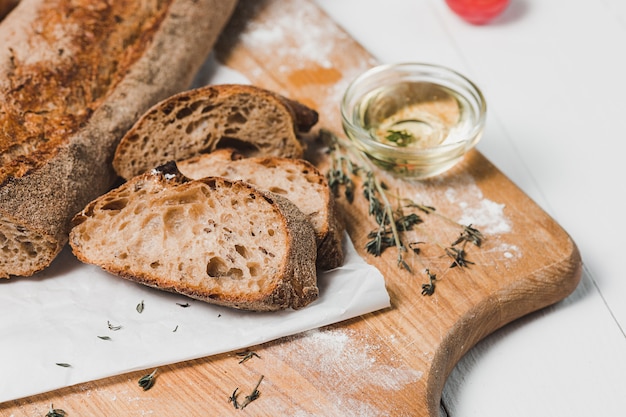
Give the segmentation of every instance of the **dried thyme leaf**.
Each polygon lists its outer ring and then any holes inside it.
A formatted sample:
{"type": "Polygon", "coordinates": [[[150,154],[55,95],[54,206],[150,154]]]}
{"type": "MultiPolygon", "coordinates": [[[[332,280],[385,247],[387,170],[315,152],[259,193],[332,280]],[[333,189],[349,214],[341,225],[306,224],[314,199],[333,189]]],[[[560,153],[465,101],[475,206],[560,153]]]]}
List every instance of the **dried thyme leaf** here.
{"type": "Polygon", "coordinates": [[[109,329],[109,330],[113,331],[117,331],[123,328],[122,327],[121,325],[112,325],[110,321],[107,321],[107,325],[109,329]]]}
{"type": "Polygon", "coordinates": [[[415,138],[412,134],[405,130],[388,130],[385,139],[393,143],[399,147],[405,147],[411,144],[415,139],[415,138]]]}
{"type": "Polygon", "coordinates": [[[235,409],[239,409],[240,408],[237,400],[238,392],[237,392],[239,388],[237,387],[233,392],[229,398],[229,403],[233,403],[233,405],[235,409]]]}
{"type": "Polygon", "coordinates": [[[144,301],[142,300],[136,307],[137,312],[141,314],[143,312],[144,308],[144,301]]]}
{"type": "Polygon", "coordinates": [[[454,241],[450,246],[454,246],[460,243],[468,242],[473,244],[478,247],[480,247],[484,239],[482,233],[477,229],[472,227],[471,223],[469,226],[464,226],[463,231],[459,236],[456,241],[454,241]]]}
{"type": "Polygon", "coordinates": [[[158,368],[151,373],[144,376],[138,380],[138,385],[143,388],[144,391],[151,389],[155,382],[155,376],[158,368]]]}
{"type": "Polygon", "coordinates": [[[426,268],[426,273],[429,279],[429,283],[425,284],[422,285],[422,295],[426,295],[430,296],[434,294],[435,290],[435,287],[436,275],[431,273],[428,268],[427,270],[426,268]]]}
{"type": "Polygon", "coordinates": [[[103,340],[107,340],[108,341],[113,340],[108,336],[96,336],[99,338],[103,340]]]}
{"type": "Polygon", "coordinates": [[[64,367],[71,367],[71,364],[67,363],[56,363],[57,366],[64,367]]]}
{"type": "Polygon", "coordinates": [[[466,267],[474,263],[466,259],[466,253],[463,249],[459,249],[452,247],[445,249],[446,254],[453,259],[453,263],[450,266],[450,268],[459,267],[466,267]]]}
{"type": "Polygon", "coordinates": [[[236,353],[236,355],[243,358],[239,361],[239,365],[240,364],[254,357],[260,358],[260,357],[256,352],[250,351],[243,351],[243,352],[236,353]]]}
{"type": "Polygon", "coordinates": [[[244,402],[240,405],[240,409],[243,409],[253,401],[259,398],[260,394],[259,390],[258,392],[258,387],[259,387],[264,377],[262,374],[261,376],[255,387],[250,395],[246,396],[244,402]]]}
{"type": "Polygon", "coordinates": [[[190,305],[188,302],[184,304],[180,303],[175,303],[179,306],[183,308],[186,308],[190,306],[190,305]]]}

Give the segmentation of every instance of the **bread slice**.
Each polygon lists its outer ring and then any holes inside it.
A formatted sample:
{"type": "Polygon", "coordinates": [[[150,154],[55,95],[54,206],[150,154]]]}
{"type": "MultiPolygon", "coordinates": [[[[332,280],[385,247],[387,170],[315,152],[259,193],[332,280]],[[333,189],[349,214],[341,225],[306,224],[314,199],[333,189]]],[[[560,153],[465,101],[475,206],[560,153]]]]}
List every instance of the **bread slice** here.
{"type": "Polygon", "coordinates": [[[278,194],[289,199],[305,214],[315,230],[318,251],[317,264],[320,269],[325,270],[339,267],[343,262],[342,236],[343,230],[335,211],[335,202],[325,177],[317,168],[306,160],[265,156],[246,158],[241,154],[231,149],[220,149],[208,154],[203,154],[177,163],[179,169],[185,176],[195,179],[211,176],[216,176],[245,181],[262,190],[278,194]]]}
{"type": "Polygon", "coordinates": [[[217,177],[189,180],[178,172],[174,162],[136,177],[90,203],[74,220],[69,243],[80,261],[97,265],[114,274],[153,287],[182,294],[211,303],[247,310],[270,311],[288,308],[300,309],[317,298],[315,238],[312,226],[296,206],[284,198],[263,193],[246,183],[217,177]]]}
{"type": "Polygon", "coordinates": [[[301,104],[264,89],[249,85],[224,84],[203,87],[178,94],[162,101],[145,113],[120,141],[113,160],[113,165],[117,173],[126,180],[171,160],[179,161],[203,153],[211,152],[217,148],[232,147],[250,156],[267,155],[299,158],[303,156],[303,147],[298,137],[298,133],[308,131],[318,120],[317,112],[301,104]]]}
{"type": "Polygon", "coordinates": [[[0,254],[0,278],[31,275],[49,265],[67,241],[71,218],[89,202],[112,187],[117,177],[110,163],[117,143],[139,116],[155,103],[188,87],[235,8],[236,0],[170,0],[157,2],[41,0],[22,0],[0,23],[0,254]]]}

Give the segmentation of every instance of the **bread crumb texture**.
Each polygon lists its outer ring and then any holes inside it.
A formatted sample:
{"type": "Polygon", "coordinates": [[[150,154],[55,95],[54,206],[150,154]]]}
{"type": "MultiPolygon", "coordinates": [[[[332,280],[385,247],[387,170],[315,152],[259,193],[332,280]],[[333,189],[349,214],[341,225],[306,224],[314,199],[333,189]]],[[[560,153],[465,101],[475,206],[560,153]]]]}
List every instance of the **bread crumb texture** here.
{"type": "Polygon", "coordinates": [[[37,233],[22,226],[6,217],[0,216],[0,278],[8,278],[9,275],[2,271],[14,271],[15,274],[30,274],[31,271],[40,269],[41,258],[41,254],[55,254],[57,250],[57,243],[49,239],[46,235],[37,233]]]}
{"type": "Polygon", "coordinates": [[[119,175],[127,179],[145,172],[170,160],[180,161],[201,153],[207,153],[219,148],[233,147],[249,156],[270,155],[299,158],[303,155],[302,145],[297,137],[294,115],[286,104],[274,94],[257,87],[245,85],[215,85],[184,92],[166,99],[145,113],[120,142],[116,150],[113,165],[119,175]]]}
{"type": "Polygon", "coordinates": [[[0,184],[12,177],[19,178],[38,168],[55,155],[73,133],[80,129],[139,58],[165,18],[171,1],[86,1],[50,0],[37,7],[33,25],[21,27],[22,32],[7,35],[23,38],[11,39],[19,48],[3,45],[10,53],[0,56],[0,67],[3,71],[0,89],[0,184]]]}
{"type": "Polygon", "coordinates": [[[177,164],[181,172],[189,178],[198,179],[209,176],[220,176],[231,179],[244,181],[259,189],[283,196],[295,204],[311,223],[315,231],[318,248],[318,267],[324,270],[336,268],[343,263],[342,235],[343,229],[336,218],[333,196],[324,175],[314,166],[306,160],[265,156],[245,158],[237,152],[230,149],[221,149],[208,154],[204,154],[182,161],[177,164]],[[319,256],[321,252],[325,256],[319,256]]]}
{"type": "Polygon", "coordinates": [[[247,309],[269,310],[293,306],[291,298],[295,296],[290,287],[289,264],[293,255],[293,234],[281,212],[273,202],[248,185],[219,178],[209,178],[202,181],[191,181],[173,186],[169,180],[154,174],[146,174],[97,199],[75,218],[75,225],[70,234],[70,243],[77,257],[83,261],[98,265],[108,271],[153,287],[180,293],[209,302],[247,309]]]}

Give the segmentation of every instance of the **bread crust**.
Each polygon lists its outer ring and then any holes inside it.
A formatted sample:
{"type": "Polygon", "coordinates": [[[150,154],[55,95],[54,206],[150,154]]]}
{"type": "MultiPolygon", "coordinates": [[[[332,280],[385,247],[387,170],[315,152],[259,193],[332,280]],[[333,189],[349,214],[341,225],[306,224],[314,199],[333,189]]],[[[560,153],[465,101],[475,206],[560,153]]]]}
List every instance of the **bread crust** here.
{"type": "Polygon", "coordinates": [[[289,308],[300,309],[317,299],[318,293],[315,264],[316,258],[314,231],[304,215],[289,201],[279,196],[264,193],[241,181],[233,181],[220,177],[209,177],[198,180],[189,180],[176,171],[174,163],[139,176],[91,202],[74,219],[69,241],[73,252],[83,262],[95,264],[107,271],[123,278],[166,291],[174,292],[214,304],[253,311],[273,311],[289,308]],[[259,274],[246,280],[247,272],[235,277],[228,272],[214,276],[208,272],[215,255],[221,259],[232,258],[233,265],[238,265],[234,259],[240,255],[250,262],[256,258],[255,254],[267,258],[259,274]],[[259,240],[268,244],[269,230],[258,230],[259,224],[248,223],[256,212],[265,214],[267,222],[272,224],[271,238],[284,243],[282,248],[267,248],[277,255],[265,255],[256,245],[259,240]],[[190,207],[198,220],[185,219],[183,228],[198,230],[197,234],[170,231],[178,225],[171,215],[183,206],[190,207]],[[147,227],[152,232],[141,237],[142,245],[158,249],[156,253],[136,248],[136,242],[115,233],[131,233],[133,237],[139,235],[147,227]],[[215,243],[206,243],[204,239],[221,234],[218,230],[229,230],[220,253],[215,243]],[[227,205],[236,200],[238,216],[227,216],[218,208],[217,200],[227,205]],[[157,216],[156,226],[144,226],[150,216],[157,216]],[[123,242],[112,247],[106,244],[108,237],[123,242]],[[232,246],[240,245],[247,248],[238,254],[232,246]],[[170,247],[180,248],[184,256],[177,251],[167,252],[170,247]],[[251,202],[249,206],[239,203],[241,198],[251,202]],[[249,229],[255,231],[258,237],[250,238],[249,229]],[[151,265],[156,261],[148,256],[156,257],[159,267],[151,265]],[[206,230],[212,224],[216,225],[216,229],[206,230]],[[122,231],[117,229],[120,224],[124,225],[122,231]]]}
{"type": "Polygon", "coordinates": [[[236,0],[177,0],[136,2],[120,0],[114,2],[54,0],[23,0],[0,25],[0,146],[3,156],[0,166],[0,215],[11,222],[0,227],[0,244],[8,255],[0,259],[0,278],[15,275],[31,275],[49,265],[67,241],[71,217],[89,201],[110,189],[117,177],[110,164],[116,144],[138,117],[155,103],[188,87],[233,11],[236,0]],[[139,7],[148,18],[134,23],[137,27],[127,28],[137,17],[125,10],[139,7]],[[86,75],[78,69],[87,69],[93,77],[88,87],[79,79],[86,75]],[[80,98],[74,103],[58,102],[58,96],[80,98]],[[126,45],[109,44],[105,42],[123,32],[118,39],[126,45]],[[41,80],[43,75],[47,81],[37,89],[32,80],[41,80]],[[118,53],[116,62],[106,61],[105,57],[118,53]],[[40,32],[47,24],[57,32],[40,32]],[[44,242],[33,247],[33,242],[44,242]],[[52,10],[63,14],[50,14],[52,10]]]}
{"type": "Polygon", "coordinates": [[[318,113],[304,105],[262,88],[251,85],[235,84],[222,84],[202,87],[180,93],[166,99],[150,108],[124,136],[116,149],[113,164],[117,173],[126,180],[145,172],[169,160],[179,161],[203,153],[211,152],[218,148],[233,147],[249,156],[268,155],[301,159],[305,150],[298,137],[299,133],[308,132],[318,121],[318,113]]]}

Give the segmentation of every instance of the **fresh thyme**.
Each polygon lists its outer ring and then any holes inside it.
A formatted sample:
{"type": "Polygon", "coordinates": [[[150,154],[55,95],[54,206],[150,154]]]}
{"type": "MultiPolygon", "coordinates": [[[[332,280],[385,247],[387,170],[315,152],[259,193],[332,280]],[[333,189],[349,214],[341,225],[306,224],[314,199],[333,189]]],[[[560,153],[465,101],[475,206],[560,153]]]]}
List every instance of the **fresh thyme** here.
{"type": "Polygon", "coordinates": [[[62,409],[60,409],[54,408],[53,404],[51,404],[48,412],[46,415],[46,417],[64,417],[66,416],[66,412],[62,409]]]}
{"type": "MultiPolygon", "coordinates": [[[[420,255],[421,248],[426,242],[421,241],[404,243],[402,239],[404,233],[412,230],[418,225],[424,222],[422,218],[417,212],[427,215],[435,215],[463,229],[458,237],[450,245],[437,244],[452,261],[449,268],[466,268],[475,263],[468,259],[466,244],[472,244],[480,248],[484,238],[480,231],[471,225],[464,226],[438,213],[434,207],[423,204],[418,204],[408,199],[397,196],[398,202],[395,210],[389,201],[387,186],[376,177],[372,164],[362,153],[327,130],[322,130],[319,135],[326,144],[331,155],[330,166],[327,176],[330,188],[335,196],[339,197],[341,188],[344,187],[344,196],[349,203],[353,202],[355,194],[354,176],[358,176],[362,179],[363,195],[368,205],[368,213],[375,221],[378,226],[368,233],[365,249],[369,254],[378,257],[388,248],[395,247],[397,251],[397,265],[411,274],[412,270],[404,258],[408,247],[414,255],[420,255]]],[[[407,146],[412,138],[411,134],[405,131],[393,131],[389,130],[387,140],[394,142],[399,146],[407,146]]],[[[427,269],[428,282],[422,286],[422,295],[434,295],[436,276],[427,269]]]]}
{"type": "Polygon", "coordinates": [[[113,331],[117,331],[123,328],[122,327],[121,325],[114,325],[109,321],[107,321],[107,325],[109,329],[109,330],[113,331]]]}
{"type": "Polygon", "coordinates": [[[239,362],[239,364],[243,363],[253,358],[254,357],[260,358],[260,357],[256,352],[247,350],[245,351],[236,353],[236,355],[242,358],[239,362]]]}
{"type": "Polygon", "coordinates": [[[238,393],[239,388],[237,387],[233,392],[229,398],[229,403],[232,403],[235,409],[239,409],[240,407],[237,399],[238,393]]]}
{"type": "Polygon", "coordinates": [[[260,397],[260,392],[258,391],[258,387],[259,387],[264,377],[262,374],[261,376],[255,387],[250,395],[246,396],[243,403],[240,406],[241,409],[244,409],[248,404],[260,397]]]}
{"type": "Polygon", "coordinates": [[[243,409],[247,406],[253,401],[259,398],[260,394],[258,389],[264,377],[265,376],[261,375],[259,380],[256,385],[252,391],[249,395],[245,397],[243,402],[239,403],[237,398],[239,394],[238,392],[239,388],[238,387],[233,391],[232,395],[228,399],[229,403],[232,403],[235,409],[243,409]]]}
{"type": "Polygon", "coordinates": [[[460,267],[466,267],[474,263],[466,259],[466,254],[465,250],[453,247],[448,247],[450,248],[445,248],[445,251],[448,256],[453,259],[453,261],[449,268],[460,267]]]}
{"type": "Polygon", "coordinates": [[[144,376],[138,380],[138,385],[145,391],[149,390],[154,385],[155,381],[155,376],[158,368],[151,373],[144,376]]]}
{"type": "Polygon", "coordinates": [[[388,130],[385,139],[388,141],[393,142],[396,146],[401,147],[405,147],[412,143],[415,138],[413,135],[405,130],[388,130]]]}
{"type": "Polygon", "coordinates": [[[429,280],[429,283],[423,284],[422,287],[422,295],[426,295],[430,296],[434,294],[435,288],[436,275],[430,272],[429,269],[426,269],[426,273],[429,280]]]}

